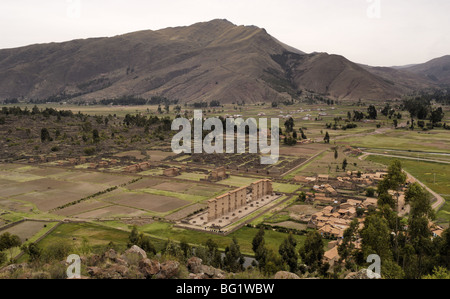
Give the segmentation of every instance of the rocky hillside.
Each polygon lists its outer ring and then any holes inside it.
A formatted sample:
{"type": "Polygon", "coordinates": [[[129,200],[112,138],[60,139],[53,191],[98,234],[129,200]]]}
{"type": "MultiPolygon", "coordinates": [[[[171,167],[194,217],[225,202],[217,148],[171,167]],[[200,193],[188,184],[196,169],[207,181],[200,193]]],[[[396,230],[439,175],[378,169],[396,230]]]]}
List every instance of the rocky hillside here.
{"type": "Polygon", "coordinates": [[[443,85],[450,85],[450,55],[449,55],[434,59],[426,63],[412,66],[403,69],[410,72],[421,76],[438,84],[443,85]]]}
{"type": "MultiPolygon", "coordinates": [[[[149,259],[145,251],[137,246],[133,246],[122,254],[118,253],[114,249],[110,249],[101,255],[95,254],[81,257],[81,279],[190,279],[224,279],[228,274],[218,269],[208,266],[202,264],[202,260],[195,257],[188,260],[186,264],[182,264],[178,261],[168,260],[149,259]]],[[[67,278],[66,270],[70,265],[65,262],[51,263],[42,265],[38,263],[32,263],[12,264],[0,270],[0,279],[63,279],[67,278]]]]}
{"type": "MultiPolygon", "coordinates": [[[[264,276],[258,271],[254,272],[250,270],[243,274],[228,273],[222,270],[203,264],[202,259],[194,256],[184,262],[154,256],[153,258],[148,257],[146,251],[135,245],[121,254],[113,249],[106,250],[103,254],[92,254],[81,257],[81,279],[196,279],[274,279],[279,280],[302,279],[296,274],[285,271],[280,271],[270,277],[264,276]]],[[[65,261],[60,262],[56,261],[44,264],[35,261],[30,263],[14,264],[0,268],[0,279],[67,279],[67,270],[70,264],[65,261]]],[[[348,273],[344,279],[368,279],[365,269],[357,273],[348,273]]]]}
{"type": "Polygon", "coordinates": [[[199,23],[186,27],[169,28],[156,31],[147,30],[108,38],[97,38],[59,43],[41,44],[18,48],[0,50],[0,99],[77,101],[82,100],[89,101],[115,98],[131,95],[147,98],[161,96],[186,102],[193,102],[218,100],[223,103],[242,102],[248,103],[280,101],[297,97],[301,89],[346,100],[395,98],[417,87],[414,80],[400,81],[392,77],[388,79],[382,77],[383,73],[374,73],[340,56],[321,53],[306,54],[278,41],[263,29],[253,26],[237,26],[225,20],[214,20],[209,22],[199,23]]]}

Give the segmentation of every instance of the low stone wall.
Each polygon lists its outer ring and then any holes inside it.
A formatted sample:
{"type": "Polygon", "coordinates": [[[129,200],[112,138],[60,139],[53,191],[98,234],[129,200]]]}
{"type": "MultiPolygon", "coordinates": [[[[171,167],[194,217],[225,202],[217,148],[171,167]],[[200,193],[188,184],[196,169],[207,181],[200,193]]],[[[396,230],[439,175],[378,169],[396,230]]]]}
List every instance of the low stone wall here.
{"type": "Polygon", "coordinates": [[[22,223],[26,221],[27,220],[23,219],[21,220],[16,222],[10,223],[4,226],[0,227],[0,232],[10,228],[17,225],[22,223]]]}

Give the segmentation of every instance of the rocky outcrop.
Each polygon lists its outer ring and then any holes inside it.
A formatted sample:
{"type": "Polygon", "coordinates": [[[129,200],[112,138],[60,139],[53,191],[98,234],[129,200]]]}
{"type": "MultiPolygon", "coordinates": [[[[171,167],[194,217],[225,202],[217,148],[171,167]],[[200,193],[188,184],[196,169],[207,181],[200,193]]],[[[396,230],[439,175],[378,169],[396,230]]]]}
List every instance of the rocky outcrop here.
{"type": "MultiPolygon", "coordinates": [[[[348,274],[345,278],[346,279],[375,279],[370,277],[369,277],[367,272],[369,271],[367,269],[363,269],[358,272],[353,272],[348,274]]],[[[374,277],[377,279],[381,278],[382,277],[374,277]]],[[[375,276],[378,275],[374,273],[375,276]]]]}
{"type": "MultiPolygon", "coordinates": [[[[86,268],[85,276],[81,276],[82,279],[176,279],[180,278],[201,279],[225,279],[227,273],[221,270],[207,265],[203,265],[202,259],[195,257],[190,258],[187,263],[182,265],[177,261],[162,261],[148,258],[146,252],[137,246],[133,246],[122,255],[113,249],[108,250],[102,254],[96,254],[85,257],[81,257],[81,262],[86,268]],[[186,267],[189,273],[186,273],[186,267]]],[[[0,270],[0,278],[16,277],[20,279],[48,279],[55,278],[55,267],[58,266],[58,278],[64,278],[65,276],[60,270],[64,270],[70,265],[65,261],[61,261],[59,265],[53,263],[42,266],[37,269],[27,264],[15,264],[7,266],[0,270]]]]}
{"type": "Polygon", "coordinates": [[[169,261],[162,264],[161,263],[161,268],[160,272],[155,275],[155,278],[158,279],[170,279],[176,277],[178,273],[180,268],[180,264],[178,262],[174,261],[169,261]]]}
{"type": "Polygon", "coordinates": [[[100,279],[126,279],[131,278],[154,279],[169,279],[178,277],[180,267],[180,263],[175,261],[168,261],[161,264],[160,261],[148,259],[146,252],[137,246],[134,246],[129,249],[121,256],[111,248],[101,256],[94,256],[89,259],[92,266],[87,268],[88,273],[91,278],[100,279]],[[103,267],[98,266],[103,263],[103,267]]]}
{"type": "Polygon", "coordinates": [[[113,265],[105,269],[97,267],[91,267],[87,269],[88,273],[92,278],[99,279],[122,279],[127,277],[129,270],[129,268],[123,265],[113,265]]]}
{"type": "Polygon", "coordinates": [[[161,270],[161,264],[157,261],[148,259],[144,259],[139,262],[139,269],[141,273],[143,273],[146,278],[151,278],[155,275],[159,273],[161,270]]]}
{"type": "Polygon", "coordinates": [[[201,259],[197,257],[193,257],[189,259],[187,263],[187,268],[190,273],[196,274],[200,274],[202,270],[202,259],[201,259]]]}
{"type": "Polygon", "coordinates": [[[122,256],[122,259],[126,261],[128,264],[139,263],[142,259],[146,259],[147,257],[147,255],[145,251],[139,247],[135,245],[134,245],[126,251],[125,252],[122,256]]]}
{"type": "Polygon", "coordinates": [[[297,275],[293,273],[284,271],[280,271],[275,274],[274,279],[281,280],[298,279],[300,279],[301,278],[297,275]]]}
{"type": "Polygon", "coordinates": [[[205,265],[202,264],[202,260],[201,259],[196,257],[193,257],[188,260],[187,264],[187,268],[190,273],[189,276],[190,279],[224,279],[225,277],[225,272],[219,269],[217,269],[213,267],[205,265]]]}
{"type": "Polygon", "coordinates": [[[0,274],[11,274],[15,272],[16,271],[25,269],[29,266],[25,263],[21,264],[14,264],[7,266],[0,270],[0,274]]]}

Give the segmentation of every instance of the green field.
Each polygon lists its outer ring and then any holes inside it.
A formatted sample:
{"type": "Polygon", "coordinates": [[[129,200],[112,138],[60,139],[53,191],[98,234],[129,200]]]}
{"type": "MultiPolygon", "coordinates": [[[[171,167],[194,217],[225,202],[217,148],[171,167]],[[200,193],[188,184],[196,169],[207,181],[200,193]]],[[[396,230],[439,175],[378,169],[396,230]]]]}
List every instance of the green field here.
{"type": "MultiPolygon", "coordinates": [[[[115,247],[120,250],[125,250],[128,242],[129,232],[117,229],[112,227],[90,223],[67,223],[59,226],[50,234],[40,241],[37,245],[41,248],[47,248],[56,244],[68,244],[72,249],[72,253],[79,253],[81,247],[85,238],[94,253],[95,252],[102,249],[111,242],[114,243],[115,247]]],[[[165,242],[158,239],[152,239],[153,244],[158,251],[162,249],[165,242]]]]}
{"type": "Polygon", "coordinates": [[[80,246],[84,237],[88,239],[92,247],[106,245],[110,242],[116,243],[118,245],[126,244],[129,233],[112,228],[88,223],[70,223],[68,224],[62,224],[49,235],[39,242],[39,246],[43,248],[56,243],[68,243],[74,247],[80,246]]]}
{"type": "Polygon", "coordinates": [[[364,136],[363,138],[350,136],[345,138],[340,139],[337,143],[340,144],[349,144],[353,146],[375,149],[412,150],[410,151],[448,153],[450,150],[450,135],[447,130],[437,129],[428,132],[418,131],[402,130],[398,130],[392,131],[382,134],[364,136]]]}
{"type": "MultiPolygon", "coordinates": [[[[258,231],[258,229],[245,227],[227,236],[222,236],[178,228],[174,228],[172,224],[160,222],[155,222],[155,223],[144,225],[139,227],[139,230],[149,235],[155,240],[168,240],[168,239],[179,242],[184,240],[193,245],[203,245],[210,238],[219,244],[219,248],[223,250],[231,243],[233,238],[236,237],[243,253],[247,255],[253,255],[251,242],[258,231]]],[[[267,247],[276,251],[277,252],[280,245],[287,236],[287,234],[273,231],[266,231],[265,238],[267,247]]],[[[112,228],[117,228],[131,230],[130,227],[120,222],[114,221],[105,222],[105,224],[112,228]]],[[[304,236],[295,236],[299,246],[304,243],[305,238],[304,236]]]]}
{"type": "Polygon", "coordinates": [[[450,222],[450,196],[444,196],[446,202],[439,212],[436,215],[437,221],[442,224],[448,226],[450,222]]]}
{"type": "MultiPolygon", "coordinates": [[[[233,238],[235,237],[240,245],[242,253],[249,255],[253,255],[251,242],[258,231],[257,229],[245,227],[227,236],[221,236],[209,234],[206,234],[202,232],[173,228],[172,225],[165,223],[155,223],[141,228],[145,233],[162,238],[168,238],[177,241],[185,240],[191,243],[198,244],[205,244],[208,239],[210,238],[217,242],[220,248],[224,249],[231,243],[233,238]]],[[[272,231],[266,231],[265,239],[266,241],[267,247],[276,251],[280,245],[287,236],[286,234],[272,231]]],[[[296,240],[298,241],[299,245],[303,244],[305,237],[301,236],[295,236],[296,240]]]]}
{"type": "Polygon", "coordinates": [[[296,175],[307,176],[315,176],[319,174],[329,175],[332,177],[337,177],[341,176],[346,172],[343,172],[342,167],[343,160],[346,159],[348,163],[346,171],[362,171],[371,172],[379,170],[380,166],[377,164],[370,161],[364,161],[359,160],[357,156],[346,155],[343,151],[345,147],[339,147],[338,152],[338,157],[336,160],[335,158],[333,150],[329,150],[322,153],[312,160],[293,172],[284,177],[284,179],[293,179],[296,175]]]}

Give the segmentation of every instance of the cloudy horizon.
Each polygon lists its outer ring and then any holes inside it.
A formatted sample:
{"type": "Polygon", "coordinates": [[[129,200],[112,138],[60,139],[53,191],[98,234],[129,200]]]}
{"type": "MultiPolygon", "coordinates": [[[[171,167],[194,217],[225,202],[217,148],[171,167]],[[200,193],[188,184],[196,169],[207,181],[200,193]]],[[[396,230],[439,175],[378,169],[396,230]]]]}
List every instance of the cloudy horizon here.
{"type": "Polygon", "coordinates": [[[440,0],[342,0],[338,1],[328,0],[307,1],[303,0],[188,0],[175,0],[155,1],[131,0],[127,1],[117,0],[49,0],[37,1],[25,0],[19,1],[3,0],[0,5],[0,49],[19,47],[38,43],[61,42],[84,38],[113,36],[141,30],[156,30],[168,27],[185,26],[214,19],[226,19],[237,25],[254,25],[266,29],[268,33],[284,43],[308,53],[315,52],[323,52],[342,55],[354,62],[376,66],[396,66],[423,63],[435,58],[450,54],[450,19],[447,15],[450,10],[450,1],[440,0]]]}

